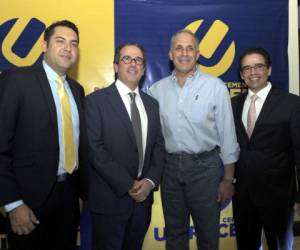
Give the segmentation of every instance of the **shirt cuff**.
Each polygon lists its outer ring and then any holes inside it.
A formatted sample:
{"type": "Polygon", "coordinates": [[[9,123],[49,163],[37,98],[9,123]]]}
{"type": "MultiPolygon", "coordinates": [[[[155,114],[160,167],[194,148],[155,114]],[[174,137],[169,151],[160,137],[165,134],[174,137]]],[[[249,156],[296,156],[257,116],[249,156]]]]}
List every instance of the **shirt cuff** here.
{"type": "Polygon", "coordinates": [[[8,204],[4,206],[6,212],[8,213],[14,209],[24,204],[25,203],[21,200],[19,200],[8,204]]]}
{"type": "Polygon", "coordinates": [[[148,180],[152,185],[152,189],[156,188],[155,187],[155,183],[151,180],[147,178],[145,179],[148,180]]]}

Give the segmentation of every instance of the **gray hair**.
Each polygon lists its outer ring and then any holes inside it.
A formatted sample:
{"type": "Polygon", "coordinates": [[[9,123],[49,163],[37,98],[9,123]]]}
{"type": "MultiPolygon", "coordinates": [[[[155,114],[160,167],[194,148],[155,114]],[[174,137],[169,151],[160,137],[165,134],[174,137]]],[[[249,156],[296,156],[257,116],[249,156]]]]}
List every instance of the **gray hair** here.
{"type": "Polygon", "coordinates": [[[195,42],[195,48],[199,49],[198,48],[199,44],[199,40],[193,32],[187,29],[182,29],[178,31],[174,34],[173,34],[171,38],[170,49],[172,49],[174,44],[174,41],[178,35],[182,34],[186,33],[184,34],[188,34],[190,35],[194,38],[195,42]]]}

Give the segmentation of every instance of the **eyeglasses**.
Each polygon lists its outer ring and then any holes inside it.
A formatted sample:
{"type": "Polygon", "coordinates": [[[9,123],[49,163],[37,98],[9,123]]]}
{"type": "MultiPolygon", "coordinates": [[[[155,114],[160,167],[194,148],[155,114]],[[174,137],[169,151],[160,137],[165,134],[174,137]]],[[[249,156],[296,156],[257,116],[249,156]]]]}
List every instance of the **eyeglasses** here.
{"type": "Polygon", "coordinates": [[[254,71],[258,72],[262,72],[266,67],[267,69],[267,65],[263,64],[256,64],[253,66],[245,66],[241,67],[241,72],[244,74],[249,74],[252,70],[253,68],[254,70],[254,71]]]}
{"type": "Polygon", "coordinates": [[[124,62],[126,64],[131,64],[133,60],[137,65],[143,65],[144,63],[144,59],[140,57],[137,57],[133,58],[129,56],[125,56],[120,59],[120,60],[124,62]]]}

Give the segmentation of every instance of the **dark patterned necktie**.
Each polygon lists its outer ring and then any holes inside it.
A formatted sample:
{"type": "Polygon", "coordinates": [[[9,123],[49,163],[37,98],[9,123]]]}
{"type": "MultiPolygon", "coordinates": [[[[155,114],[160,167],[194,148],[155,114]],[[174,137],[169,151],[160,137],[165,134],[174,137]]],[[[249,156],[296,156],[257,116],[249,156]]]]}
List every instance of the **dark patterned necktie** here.
{"type": "Polygon", "coordinates": [[[130,95],[131,101],[130,105],[131,111],[131,121],[133,126],[136,142],[138,148],[139,162],[138,177],[141,174],[143,166],[143,153],[142,134],[141,121],[139,112],[135,101],[136,93],[132,92],[128,94],[130,95]]]}

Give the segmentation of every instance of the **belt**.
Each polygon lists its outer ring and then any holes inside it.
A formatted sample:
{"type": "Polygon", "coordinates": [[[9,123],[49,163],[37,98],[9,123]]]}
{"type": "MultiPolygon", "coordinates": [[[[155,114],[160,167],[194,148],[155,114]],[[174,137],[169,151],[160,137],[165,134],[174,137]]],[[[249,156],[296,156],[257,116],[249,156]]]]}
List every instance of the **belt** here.
{"type": "Polygon", "coordinates": [[[195,154],[195,153],[178,152],[174,153],[168,153],[167,156],[171,158],[180,159],[203,159],[208,157],[216,153],[219,153],[219,147],[216,147],[210,151],[207,151],[195,154]]]}
{"type": "Polygon", "coordinates": [[[65,182],[70,176],[71,175],[67,173],[63,173],[63,174],[58,175],[56,181],[57,182],[65,182]]]}

